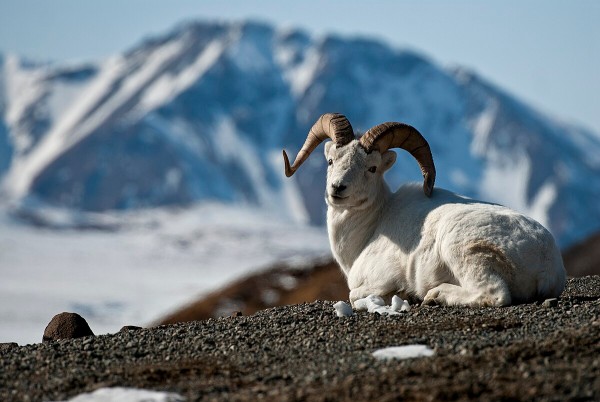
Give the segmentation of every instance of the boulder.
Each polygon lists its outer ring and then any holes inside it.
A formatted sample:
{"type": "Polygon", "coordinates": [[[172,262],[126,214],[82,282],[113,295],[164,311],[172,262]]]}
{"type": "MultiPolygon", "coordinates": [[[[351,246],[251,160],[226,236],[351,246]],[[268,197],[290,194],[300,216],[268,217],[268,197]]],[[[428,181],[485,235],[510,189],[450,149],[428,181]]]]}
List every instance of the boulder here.
{"type": "Polygon", "coordinates": [[[64,312],[54,316],[44,331],[43,342],[48,342],[60,339],[73,339],[88,336],[92,336],[94,335],[92,331],[84,318],[75,313],[64,312]]]}

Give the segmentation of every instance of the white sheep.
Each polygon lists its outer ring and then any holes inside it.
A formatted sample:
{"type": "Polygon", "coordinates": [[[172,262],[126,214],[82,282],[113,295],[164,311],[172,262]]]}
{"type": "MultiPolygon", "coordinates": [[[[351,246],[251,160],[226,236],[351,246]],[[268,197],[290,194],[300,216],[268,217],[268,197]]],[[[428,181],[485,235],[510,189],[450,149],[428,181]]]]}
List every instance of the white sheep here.
{"type": "Polygon", "coordinates": [[[347,277],[351,303],[374,293],[388,300],[396,293],[405,299],[420,299],[425,304],[484,306],[503,306],[559,296],[564,289],[566,277],[561,255],[552,235],[538,222],[506,207],[470,199],[439,188],[434,191],[435,169],[428,143],[416,129],[403,123],[386,123],[375,126],[357,141],[347,119],[341,114],[325,114],[318,119],[309,132],[305,143],[292,166],[284,150],[286,176],[290,177],[324,139],[334,140],[325,144],[325,156],[329,163],[326,192],[328,232],[332,253],[347,277]],[[413,184],[404,185],[393,194],[383,179],[383,173],[393,165],[397,154],[387,150],[394,147],[403,148],[411,153],[420,165],[424,178],[423,189],[413,184]]]}

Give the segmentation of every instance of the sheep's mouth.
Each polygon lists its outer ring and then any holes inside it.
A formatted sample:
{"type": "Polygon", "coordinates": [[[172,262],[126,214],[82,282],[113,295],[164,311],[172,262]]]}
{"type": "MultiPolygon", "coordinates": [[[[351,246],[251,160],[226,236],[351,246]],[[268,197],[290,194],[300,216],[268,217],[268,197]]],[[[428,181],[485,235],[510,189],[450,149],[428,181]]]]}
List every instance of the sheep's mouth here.
{"type": "Polygon", "coordinates": [[[349,196],[342,197],[342,196],[335,195],[329,194],[328,197],[330,203],[333,204],[344,204],[349,197],[349,196]]]}

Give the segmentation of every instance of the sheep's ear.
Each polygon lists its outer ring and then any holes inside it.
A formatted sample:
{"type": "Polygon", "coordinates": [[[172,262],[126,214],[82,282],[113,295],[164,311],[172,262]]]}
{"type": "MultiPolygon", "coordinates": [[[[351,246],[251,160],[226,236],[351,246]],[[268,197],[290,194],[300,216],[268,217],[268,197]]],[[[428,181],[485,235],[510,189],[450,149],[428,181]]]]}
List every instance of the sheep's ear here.
{"type": "Polygon", "coordinates": [[[331,147],[334,143],[334,141],[329,141],[324,144],[324,154],[326,159],[328,158],[328,154],[331,147]]]}
{"type": "Polygon", "coordinates": [[[384,172],[391,168],[394,163],[395,163],[397,155],[394,151],[386,151],[381,155],[382,159],[382,164],[381,171],[384,172]]]}

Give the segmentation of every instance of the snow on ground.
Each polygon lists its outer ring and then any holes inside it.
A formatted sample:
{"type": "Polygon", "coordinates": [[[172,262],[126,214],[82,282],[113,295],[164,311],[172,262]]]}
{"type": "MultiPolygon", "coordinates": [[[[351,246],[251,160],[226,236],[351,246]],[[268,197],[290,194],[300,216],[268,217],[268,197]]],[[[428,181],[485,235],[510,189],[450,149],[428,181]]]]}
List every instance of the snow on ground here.
{"type": "Polygon", "coordinates": [[[343,301],[338,301],[333,306],[335,310],[338,317],[348,317],[353,315],[354,314],[352,309],[351,306],[343,301]]]}
{"type": "Polygon", "coordinates": [[[399,312],[410,311],[410,304],[396,295],[392,297],[391,305],[387,306],[382,298],[379,296],[373,294],[363,298],[354,301],[354,306],[357,311],[367,311],[370,313],[375,313],[393,315],[401,314],[399,312]]]}
{"type": "MultiPolygon", "coordinates": [[[[54,315],[64,311],[80,313],[86,319],[95,334],[116,332],[124,325],[145,326],[170,311],[254,270],[262,269],[282,260],[294,265],[330,254],[325,228],[308,227],[273,218],[272,214],[246,208],[205,205],[183,210],[156,210],[99,216],[97,222],[103,225],[118,225],[121,229],[110,231],[61,229],[40,229],[14,222],[4,214],[0,216],[0,342],[39,343],[45,327],[54,315]]],[[[56,213],[46,217],[63,224],[69,218],[56,213]]]]}
{"type": "MultiPolygon", "coordinates": [[[[390,306],[385,305],[385,301],[379,296],[372,294],[368,296],[354,301],[354,308],[358,311],[367,311],[370,313],[377,313],[381,315],[385,314],[392,315],[397,315],[403,312],[408,312],[411,308],[409,303],[395,294],[392,298],[390,306]]],[[[340,317],[348,317],[354,314],[352,307],[343,301],[338,301],[333,306],[337,316],[340,317]]]]}
{"type": "Polygon", "coordinates": [[[119,387],[115,387],[113,388],[101,388],[89,393],[84,393],[69,399],[69,402],[178,402],[186,400],[182,396],[175,393],[163,392],[139,389],[119,387]]]}
{"type": "Polygon", "coordinates": [[[402,359],[407,359],[423,357],[428,357],[432,356],[436,353],[426,345],[422,345],[414,344],[416,345],[393,346],[380,349],[377,350],[372,353],[373,357],[379,360],[402,359]]]}

